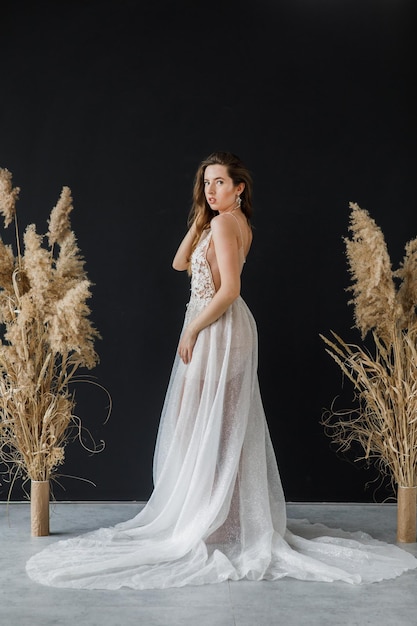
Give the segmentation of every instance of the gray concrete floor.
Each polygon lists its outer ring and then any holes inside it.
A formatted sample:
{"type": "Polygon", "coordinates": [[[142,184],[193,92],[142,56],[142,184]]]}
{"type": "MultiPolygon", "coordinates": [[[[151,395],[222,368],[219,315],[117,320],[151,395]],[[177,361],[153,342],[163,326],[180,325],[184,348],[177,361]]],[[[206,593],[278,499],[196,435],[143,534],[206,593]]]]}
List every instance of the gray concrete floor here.
{"type": "MultiPolygon", "coordinates": [[[[141,504],[128,502],[51,503],[51,536],[33,539],[30,535],[30,507],[28,503],[0,503],[0,536],[1,556],[0,579],[0,626],[214,626],[409,626],[417,624],[417,570],[406,572],[397,579],[369,585],[354,586],[344,583],[319,583],[298,581],[290,578],[272,582],[257,582],[243,581],[167,590],[139,591],[124,589],[117,591],[95,591],[49,588],[32,582],[25,574],[26,559],[49,543],[131,518],[137,513],[141,504]]],[[[347,530],[364,530],[379,539],[394,543],[396,528],[396,506],[391,504],[290,504],[287,517],[302,518],[347,530]]],[[[417,556],[417,544],[404,544],[404,548],[417,556]]]]}

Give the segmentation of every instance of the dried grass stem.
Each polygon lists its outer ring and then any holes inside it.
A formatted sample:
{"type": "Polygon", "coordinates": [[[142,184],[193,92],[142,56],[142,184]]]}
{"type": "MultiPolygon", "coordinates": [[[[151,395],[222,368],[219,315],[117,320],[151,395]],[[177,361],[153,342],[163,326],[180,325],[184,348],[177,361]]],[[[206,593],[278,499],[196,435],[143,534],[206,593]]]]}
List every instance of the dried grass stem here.
{"type": "Polygon", "coordinates": [[[350,289],[355,294],[351,302],[355,309],[355,324],[363,338],[370,330],[373,340],[373,348],[369,350],[356,344],[348,344],[332,331],[332,339],[320,335],[326,346],[326,352],[331,356],[355,388],[356,408],[340,410],[332,408],[324,413],[322,421],[327,433],[341,451],[348,451],[355,443],[359,443],[363,451],[361,458],[375,463],[381,472],[390,477],[392,481],[403,487],[414,487],[417,483],[417,287],[417,239],[406,244],[406,253],[399,269],[393,273],[382,233],[368,213],[356,204],[351,203],[350,229],[352,233],[352,240],[346,239],[346,251],[353,283],[350,289]],[[400,278],[400,284],[397,289],[394,282],[400,278]]]}
{"type": "MultiPolygon", "coordinates": [[[[12,188],[10,171],[0,169],[0,213],[5,216],[5,227],[14,219],[16,234],[17,255],[0,240],[0,322],[3,327],[3,339],[0,343],[0,460],[6,467],[12,485],[18,476],[37,481],[49,480],[63,462],[65,445],[72,437],[79,437],[84,446],[83,429],[80,418],[74,415],[75,398],[68,388],[80,368],[93,369],[99,360],[94,348],[95,341],[100,335],[89,319],[90,311],[86,301],[91,297],[91,283],[85,273],[83,260],[69,221],[72,202],[70,190],[64,187],[59,201],[52,211],[47,235],[38,235],[33,223],[26,228],[23,239],[24,247],[23,255],[20,245],[15,203],[18,193],[12,188]]],[[[90,453],[103,449],[103,442],[96,446],[90,434],[90,453]]]]}

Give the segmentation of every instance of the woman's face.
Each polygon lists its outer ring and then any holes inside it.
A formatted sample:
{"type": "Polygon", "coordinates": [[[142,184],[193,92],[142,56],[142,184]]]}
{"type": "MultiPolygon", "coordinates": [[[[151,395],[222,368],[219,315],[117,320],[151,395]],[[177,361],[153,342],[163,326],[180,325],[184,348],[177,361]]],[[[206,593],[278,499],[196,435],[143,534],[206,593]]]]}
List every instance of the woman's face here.
{"type": "Polygon", "coordinates": [[[204,184],[205,196],[209,205],[213,210],[221,212],[232,209],[236,204],[236,197],[242,192],[244,187],[243,182],[236,186],[228,174],[227,167],[223,165],[215,164],[206,167],[204,174],[204,184]]]}

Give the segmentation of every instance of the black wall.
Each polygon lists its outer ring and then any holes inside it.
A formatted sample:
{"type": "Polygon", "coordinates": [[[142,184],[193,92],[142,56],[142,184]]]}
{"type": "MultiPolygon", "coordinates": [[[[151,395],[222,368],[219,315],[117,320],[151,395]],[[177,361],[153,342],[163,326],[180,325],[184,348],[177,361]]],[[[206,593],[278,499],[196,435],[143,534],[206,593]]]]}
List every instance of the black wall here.
{"type": "MultiPolygon", "coordinates": [[[[349,281],[342,238],[348,234],[349,200],[366,207],[384,232],[394,266],[401,260],[405,242],[416,236],[416,117],[414,43],[417,16],[413,0],[253,0],[212,2],[196,0],[100,0],[3,2],[1,12],[0,166],[9,169],[21,191],[18,211],[21,227],[34,221],[41,232],[64,184],[71,188],[75,205],[71,220],[95,287],[91,305],[94,321],[104,338],[97,344],[102,363],[92,372],[113,398],[113,413],[105,426],[107,398],[98,387],[79,385],[77,411],[96,439],[105,439],[106,451],[91,457],[76,443],[69,445],[62,473],[94,481],[95,485],[63,477],[55,490],[56,499],[147,499],[152,487],[152,453],[161,409],[189,291],[188,277],[171,270],[171,259],[185,230],[194,172],[201,159],[216,148],[234,151],[249,165],[255,180],[254,245],[244,271],[243,296],[257,319],[260,344],[259,376],[264,404],[288,501],[365,501],[385,498],[390,492],[374,483],[366,487],[378,475],[336,455],[319,422],[323,411],[341,391],[341,374],[324,350],[319,334],[333,329],[350,341],[359,341],[346,291],[349,281]]],[[[346,388],[341,402],[350,405],[353,392],[346,388]]],[[[8,484],[0,485],[0,498],[7,499],[8,484]]],[[[21,498],[21,487],[17,484],[12,497],[21,498]]],[[[12,241],[13,232],[4,232],[4,241],[12,241]]]]}

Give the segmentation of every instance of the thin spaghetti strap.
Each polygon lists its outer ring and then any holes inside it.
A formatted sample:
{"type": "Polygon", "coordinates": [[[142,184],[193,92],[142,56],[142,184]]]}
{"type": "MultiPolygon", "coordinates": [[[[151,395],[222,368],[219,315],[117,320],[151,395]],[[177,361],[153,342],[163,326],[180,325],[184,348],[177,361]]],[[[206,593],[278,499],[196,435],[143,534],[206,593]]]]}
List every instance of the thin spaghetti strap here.
{"type": "Polygon", "coordinates": [[[236,221],[237,222],[240,233],[241,239],[241,247],[243,250],[244,244],[244,242],[243,235],[240,223],[236,216],[232,212],[228,213],[223,213],[223,215],[229,215],[233,217],[236,221]]]}

